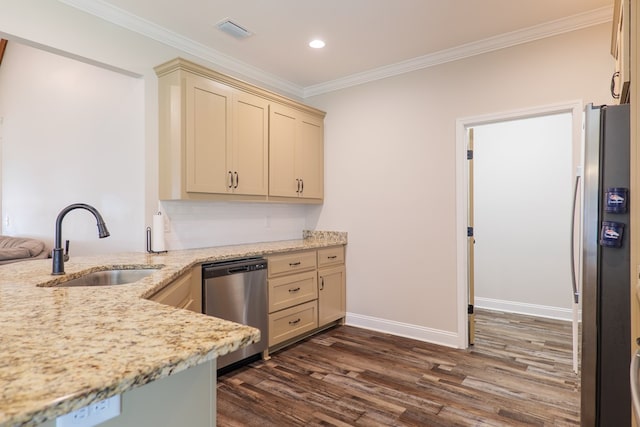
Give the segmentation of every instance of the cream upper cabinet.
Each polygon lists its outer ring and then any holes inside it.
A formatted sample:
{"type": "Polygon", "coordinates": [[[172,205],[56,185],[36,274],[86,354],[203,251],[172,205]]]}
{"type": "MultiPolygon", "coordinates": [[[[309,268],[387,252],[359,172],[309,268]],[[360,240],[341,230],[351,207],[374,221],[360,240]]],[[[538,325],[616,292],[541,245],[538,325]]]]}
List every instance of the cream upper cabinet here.
{"type": "Polygon", "coordinates": [[[233,194],[255,196],[266,196],[268,189],[268,118],[269,102],[257,96],[240,91],[206,77],[192,73],[182,71],[166,81],[161,79],[161,104],[166,104],[164,108],[173,109],[173,116],[167,118],[168,122],[161,123],[161,145],[160,149],[161,165],[160,191],[162,199],[198,198],[198,195],[219,194],[233,194]],[[173,167],[167,168],[162,166],[173,163],[173,167]],[[183,162],[177,163],[181,157],[183,162]]]}
{"type": "Polygon", "coordinates": [[[207,193],[225,193],[233,187],[231,182],[232,178],[231,173],[227,174],[227,164],[231,164],[232,157],[231,120],[232,91],[227,87],[200,76],[185,73],[184,81],[185,101],[185,160],[186,192],[207,193]]]}
{"type": "Polygon", "coordinates": [[[159,194],[161,200],[216,200],[281,201],[285,198],[308,203],[321,203],[323,196],[323,112],[268,91],[182,59],[178,58],[154,68],[159,79],[160,140],[159,145],[159,194]]]}
{"type": "Polygon", "coordinates": [[[257,96],[237,91],[233,97],[233,126],[231,155],[232,154],[231,166],[228,170],[231,181],[231,191],[236,194],[251,195],[266,195],[268,191],[268,138],[269,102],[257,96]]]}
{"type": "Polygon", "coordinates": [[[269,196],[288,197],[322,200],[323,196],[324,160],[323,155],[323,120],[319,118],[282,105],[273,104],[270,111],[269,196]]]}
{"type": "Polygon", "coordinates": [[[621,103],[629,103],[629,92],[631,76],[630,65],[631,61],[630,52],[630,14],[631,16],[630,0],[615,0],[614,5],[614,14],[612,28],[611,53],[615,60],[615,69],[611,84],[611,95],[621,103]]]}

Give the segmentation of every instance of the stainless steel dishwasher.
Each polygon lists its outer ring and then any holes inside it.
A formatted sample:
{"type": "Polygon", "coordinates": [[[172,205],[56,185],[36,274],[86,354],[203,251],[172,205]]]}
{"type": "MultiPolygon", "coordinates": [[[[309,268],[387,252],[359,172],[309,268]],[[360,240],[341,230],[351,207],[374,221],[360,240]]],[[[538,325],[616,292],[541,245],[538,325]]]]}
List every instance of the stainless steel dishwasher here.
{"type": "Polygon", "coordinates": [[[267,261],[262,258],[251,258],[213,263],[203,265],[203,310],[205,314],[247,325],[260,329],[262,337],[260,341],[217,358],[217,368],[221,369],[260,353],[267,349],[268,340],[267,261]]]}

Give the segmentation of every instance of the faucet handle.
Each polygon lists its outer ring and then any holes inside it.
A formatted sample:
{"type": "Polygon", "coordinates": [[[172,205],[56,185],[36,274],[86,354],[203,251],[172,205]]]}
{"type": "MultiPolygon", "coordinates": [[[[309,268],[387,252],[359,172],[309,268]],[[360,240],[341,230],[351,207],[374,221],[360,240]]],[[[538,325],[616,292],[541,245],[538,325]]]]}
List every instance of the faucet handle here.
{"type": "Polygon", "coordinates": [[[65,262],[69,260],[69,240],[66,240],[65,243],[65,251],[63,257],[63,261],[65,261],[65,262]]]}

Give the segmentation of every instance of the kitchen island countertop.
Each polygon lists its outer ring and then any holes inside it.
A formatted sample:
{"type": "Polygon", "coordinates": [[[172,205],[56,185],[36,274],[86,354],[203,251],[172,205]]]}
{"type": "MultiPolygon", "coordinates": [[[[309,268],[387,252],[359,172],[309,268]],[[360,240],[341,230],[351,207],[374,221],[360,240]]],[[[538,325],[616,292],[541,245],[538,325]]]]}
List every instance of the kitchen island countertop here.
{"type": "Polygon", "coordinates": [[[92,403],[168,376],[217,357],[260,339],[259,330],[220,319],[160,304],[147,299],[194,266],[200,263],[347,244],[347,233],[304,231],[303,239],[173,251],[163,254],[150,254],[138,252],[72,257],[65,265],[66,276],[51,276],[51,259],[27,261],[0,266],[0,404],[0,426],[34,426],[92,403]],[[162,267],[151,275],[132,284],[92,287],[55,287],[60,283],[90,272],[124,266],[129,268],[162,267]]]}

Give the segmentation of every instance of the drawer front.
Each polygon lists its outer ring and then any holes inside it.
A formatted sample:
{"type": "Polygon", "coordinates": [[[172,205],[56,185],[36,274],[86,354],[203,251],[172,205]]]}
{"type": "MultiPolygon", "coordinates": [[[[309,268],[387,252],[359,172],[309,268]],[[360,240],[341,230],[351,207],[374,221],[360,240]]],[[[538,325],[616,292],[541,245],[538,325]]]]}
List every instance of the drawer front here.
{"type": "Polygon", "coordinates": [[[188,273],[181,276],[159,292],[151,297],[150,299],[157,302],[181,308],[186,308],[192,305],[191,284],[191,273],[188,273]]]}
{"type": "Polygon", "coordinates": [[[317,328],[318,323],[317,306],[317,301],[313,301],[280,311],[269,315],[269,346],[275,345],[317,328]]]}
{"type": "Polygon", "coordinates": [[[339,264],[343,264],[345,259],[345,255],[344,246],[338,246],[340,247],[335,247],[323,249],[318,249],[318,267],[328,266],[333,265],[339,264]]]}
{"type": "Polygon", "coordinates": [[[284,274],[312,270],[316,268],[316,251],[308,251],[306,252],[300,252],[291,254],[272,256],[268,258],[268,273],[269,277],[284,274]]]}
{"type": "Polygon", "coordinates": [[[268,280],[269,289],[269,313],[277,311],[316,299],[318,297],[317,276],[315,271],[302,273],[268,280]]]}

